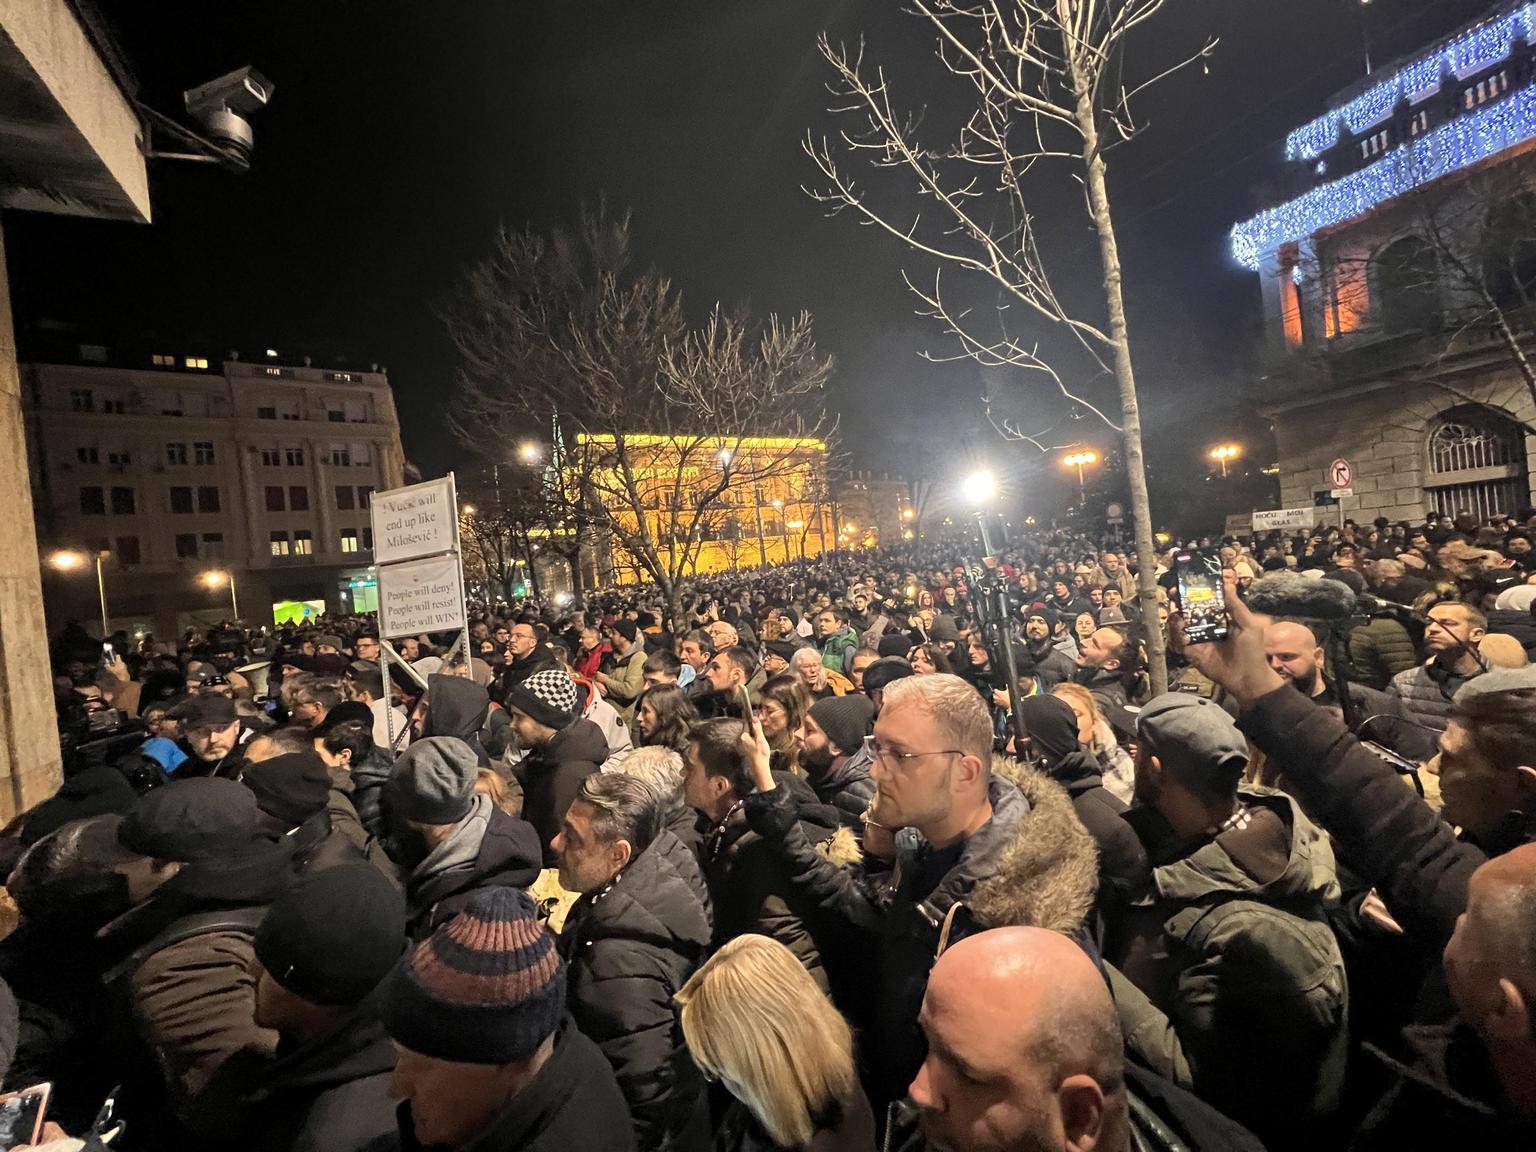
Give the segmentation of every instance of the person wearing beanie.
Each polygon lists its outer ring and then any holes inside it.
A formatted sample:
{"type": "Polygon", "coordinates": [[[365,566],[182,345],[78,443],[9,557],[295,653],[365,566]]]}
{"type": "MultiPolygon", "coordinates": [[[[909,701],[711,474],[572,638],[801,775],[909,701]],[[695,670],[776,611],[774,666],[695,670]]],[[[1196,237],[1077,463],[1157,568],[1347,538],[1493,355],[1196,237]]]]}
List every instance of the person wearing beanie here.
{"type": "Polygon", "coordinates": [[[401,957],[405,947],[403,898],[395,888],[371,866],[351,862],[300,880],[269,907],[255,931],[255,1022],[279,1035],[275,1058],[251,1078],[229,1083],[217,1076],[206,1094],[204,1112],[216,1111],[224,1128],[220,1146],[246,1152],[286,1152],[297,1149],[332,1152],[359,1152],[393,1138],[396,1128],[395,1105],[387,1090],[397,1056],[381,1020],[383,984],[401,957]]]}
{"type": "MultiPolygon", "coordinates": [[[[259,811],[258,822],[271,838],[286,838],[292,845],[294,869],[300,876],[368,859],[369,839],[346,792],[341,788],[321,754],[312,747],[301,751],[278,754],[249,765],[240,782],[256,794],[259,811]]],[[[383,874],[394,875],[394,866],[377,846],[373,855],[383,874]]],[[[345,772],[340,774],[342,784],[347,783],[345,772]]]]}
{"type": "Polygon", "coordinates": [[[705,955],[712,937],[708,890],[693,850],[662,826],[661,795],[646,782],[619,772],[587,776],[556,840],[561,887],[581,895],[566,917],[558,945],[568,967],[567,1000],[576,1025],[598,1044],[613,1068],[629,1107],[640,1148],[701,1149],[708,1147],[708,1109],[705,1086],[677,1032],[674,996],[705,955]]]}
{"type": "Polygon", "coordinates": [[[1075,642],[1072,655],[1065,654],[1053,640],[1059,617],[1050,607],[1033,607],[1025,611],[1024,632],[1024,647],[1034,668],[1034,674],[1046,692],[1056,684],[1070,681],[1074,675],[1075,642]]]}
{"type": "Polygon", "coordinates": [[[501,887],[525,888],[537,879],[541,858],[537,834],[526,821],[508,815],[475,788],[479,767],[473,750],[464,741],[450,737],[427,737],[413,743],[394,764],[381,796],[388,830],[386,845],[392,858],[406,875],[407,927],[412,938],[420,938],[460,908],[480,890],[501,887]]]}
{"type": "Polygon", "coordinates": [[[813,704],[802,723],[799,734],[802,748],[801,762],[806,770],[806,777],[821,802],[836,809],[840,821],[847,827],[858,828],[876,789],[869,775],[873,759],[865,741],[872,731],[876,710],[874,703],[862,694],[824,698],[813,704]]]}
{"type": "Polygon", "coordinates": [[[607,1059],[566,1013],[566,972],[552,935],[540,920],[532,897],[515,889],[497,888],[476,893],[459,912],[410,950],[386,983],[383,1008],[384,1027],[399,1049],[390,1096],[401,1101],[397,1114],[401,1152],[431,1147],[463,1152],[632,1152],[637,1148],[627,1106],[607,1059]]]}
{"type": "Polygon", "coordinates": [[[1022,698],[1020,720],[1025,736],[1024,756],[1066,789],[1077,815],[1097,843],[1099,860],[1099,904],[1108,916],[1144,895],[1151,876],[1146,852],[1131,825],[1123,818],[1128,806],[1104,787],[1101,767],[1096,757],[1080,743],[1078,716],[1065,700],[1048,694],[1022,698]]]}
{"type": "Polygon", "coordinates": [[[175,1114],[196,1134],[207,1135],[204,1124],[218,1125],[217,1117],[203,1110],[205,1090],[228,1061],[232,1068],[221,1076],[221,1093],[235,1089],[276,1046],[276,1035],[255,1023],[254,933],[266,909],[291,884],[292,844],[286,838],[276,844],[261,832],[256,794],[238,782],[215,778],[176,780],[145,795],[118,823],[115,840],[129,858],[114,865],[133,907],[106,926],[99,935],[110,965],[103,979],[159,1065],[175,1114]]]}
{"type": "Polygon", "coordinates": [[[511,689],[505,701],[514,734],[525,755],[513,771],[524,792],[524,815],[536,831],[542,848],[544,867],[556,867],[556,856],[551,844],[560,830],[567,811],[585,777],[600,770],[609,755],[607,738],[595,723],[580,716],[577,686],[566,671],[556,669],[535,673],[511,689]]]}
{"type": "Polygon", "coordinates": [[[644,676],[644,664],[646,657],[645,641],[635,621],[622,619],[617,621],[605,632],[605,638],[611,647],[613,655],[613,666],[607,671],[598,671],[593,678],[607,699],[618,711],[627,724],[633,722],[636,701],[645,687],[644,676]]]}

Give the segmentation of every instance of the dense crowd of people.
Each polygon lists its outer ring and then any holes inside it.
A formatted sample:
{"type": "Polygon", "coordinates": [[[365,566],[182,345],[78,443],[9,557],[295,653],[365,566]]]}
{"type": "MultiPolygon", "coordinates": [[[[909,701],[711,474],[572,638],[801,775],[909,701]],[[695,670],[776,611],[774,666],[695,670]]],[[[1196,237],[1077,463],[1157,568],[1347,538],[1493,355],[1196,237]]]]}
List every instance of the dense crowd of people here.
{"type": "Polygon", "coordinates": [[[65,782],[0,835],[12,913],[0,952],[0,1059],[6,1088],[53,1084],[43,1146],[51,1149],[452,1150],[1151,1150],[1536,1148],[1536,563],[1526,516],[1357,525],[1261,538],[1166,541],[1144,596],[1132,552],[1060,531],[1016,539],[988,564],[956,543],[924,543],[695,579],[675,620],[652,589],[609,587],[564,604],[472,604],[466,634],[380,639],[371,616],[327,617],[307,628],[221,628],[137,646],[69,625],[53,645],[65,782]],[[1173,556],[1186,546],[1220,556],[1228,635],[1190,643],[1179,612],[1173,556]],[[1149,628],[1166,632],[1170,690],[1154,697],[1144,651],[1149,628]]]}

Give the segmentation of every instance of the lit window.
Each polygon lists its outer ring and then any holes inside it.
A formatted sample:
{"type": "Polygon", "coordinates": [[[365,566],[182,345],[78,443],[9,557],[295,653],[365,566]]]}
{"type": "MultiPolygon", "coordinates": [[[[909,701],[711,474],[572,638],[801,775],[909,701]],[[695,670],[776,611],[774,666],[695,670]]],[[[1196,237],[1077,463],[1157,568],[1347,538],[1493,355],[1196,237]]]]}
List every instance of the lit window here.
{"type": "Polygon", "coordinates": [[[209,368],[209,363],[206,358],[192,357],[187,357],[184,361],[185,367],[189,369],[205,370],[209,368]]]}
{"type": "Polygon", "coordinates": [[[358,531],[353,528],[343,528],[340,533],[340,545],[342,553],[356,553],[359,549],[358,531]]]}
{"type": "Polygon", "coordinates": [[[151,358],[153,366],[162,367],[172,367],[175,363],[175,357],[171,355],[159,354],[153,354],[151,358]]]}
{"type": "Polygon", "coordinates": [[[310,530],[300,529],[293,532],[293,551],[295,555],[312,555],[313,549],[312,534],[310,530]]]}
{"type": "Polygon", "coordinates": [[[268,367],[264,369],[266,375],[277,377],[281,377],[285,374],[282,369],[274,367],[268,367]]]}
{"type": "Polygon", "coordinates": [[[272,556],[288,556],[290,552],[290,546],[288,534],[284,531],[272,531],[270,535],[270,548],[272,556]]]}

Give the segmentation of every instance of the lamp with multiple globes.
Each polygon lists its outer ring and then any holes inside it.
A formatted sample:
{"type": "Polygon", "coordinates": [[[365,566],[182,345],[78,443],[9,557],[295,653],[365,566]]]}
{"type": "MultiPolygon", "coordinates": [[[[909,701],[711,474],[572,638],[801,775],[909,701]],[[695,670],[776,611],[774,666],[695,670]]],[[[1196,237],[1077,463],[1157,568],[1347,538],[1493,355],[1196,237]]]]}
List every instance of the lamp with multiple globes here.
{"type": "Polygon", "coordinates": [[[1240,454],[1241,450],[1239,446],[1234,444],[1224,444],[1213,447],[1208,454],[1211,458],[1218,461],[1223,479],[1228,478],[1228,468],[1229,462],[1237,458],[1240,454]]]}
{"type": "Polygon", "coordinates": [[[1086,501],[1084,469],[1098,462],[1100,458],[1096,451],[1086,450],[1063,456],[1063,464],[1076,469],[1080,493],[1080,501],[1086,501]]]}

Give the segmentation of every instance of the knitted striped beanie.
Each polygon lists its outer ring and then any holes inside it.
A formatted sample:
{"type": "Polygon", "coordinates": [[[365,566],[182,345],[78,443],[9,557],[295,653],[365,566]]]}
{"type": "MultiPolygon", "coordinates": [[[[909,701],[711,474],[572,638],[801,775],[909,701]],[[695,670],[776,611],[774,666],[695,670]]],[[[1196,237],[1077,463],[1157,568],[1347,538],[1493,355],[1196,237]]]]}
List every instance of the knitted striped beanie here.
{"type": "Polygon", "coordinates": [[[538,918],[533,900],[521,889],[498,887],[474,892],[461,912],[410,951],[393,974],[385,999],[384,1022],[389,1035],[404,1047],[426,1056],[457,1063],[504,1064],[526,1059],[556,1030],[565,1010],[565,971],[552,936],[538,918]]]}

